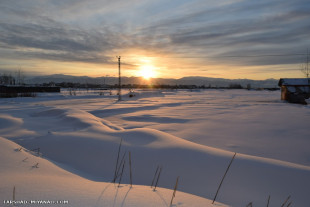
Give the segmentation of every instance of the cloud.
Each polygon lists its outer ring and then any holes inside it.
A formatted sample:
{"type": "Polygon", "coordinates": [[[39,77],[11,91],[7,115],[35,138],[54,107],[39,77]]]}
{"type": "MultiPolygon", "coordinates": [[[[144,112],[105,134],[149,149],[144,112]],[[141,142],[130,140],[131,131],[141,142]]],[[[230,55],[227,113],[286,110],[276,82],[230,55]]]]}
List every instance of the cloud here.
{"type": "MultiPolygon", "coordinates": [[[[157,25],[159,29],[169,35],[173,48],[183,47],[183,56],[187,50],[189,54],[206,57],[215,61],[220,60],[227,63],[232,62],[242,64],[260,64],[293,64],[298,61],[294,55],[290,58],[283,56],[276,57],[271,58],[267,56],[263,57],[252,57],[245,61],[242,58],[228,59],[223,58],[228,55],[243,56],[250,54],[259,56],[262,54],[292,54],[300,53],[305,50],[305,45],[310,43],[308,35],[310,31],[310,14],[307,9],[310,3],[303,1],[304,7],[292,7],[288,10],[279,10],[278,2],[273,3],[269,1],[264,3],[260,2],[258,4],[251,2],[251,5],[243,5],[242,2],[235,5],[226,5],[214,11],[205,10],[205,12],[201,11],[182,17],[172,19],[157,25]],[[220,16],[219,20],[207,21],[210,19],[215,19],[220,16]],[[250,14],[248,13],[255,9],[256,13],[250,14]],[[206,19],[206,22],[201,22],[200,19],[206,19]],[[173,27],[174,30],[168,29],[173,27]],[[196,50],[198,54],[194,54],[196,50]]],[[[155,30],[154,27],[149,30],[155,30]]]]}
{"type": "Polygon", "coordinates": [[[42,18],[34,23],[16,24],[0,22],[0,41],[2,46],[11,50],[13,50],[20,55],[28,57],[47,59],[66,61],[73,61],[98,62],[108,60],[108,57],[100,57],[105,52],[112,49],[115,45],[115,37],[111,32],[89,31],[76,27],[74,27],[57,22],[47,18],[42,18]]]}
{"type": "Polygon", "coordinates": [[[166,56],[195,57],[202,62],[216,64],[220,60],[221,64],[242,65],[270,65],[295,64],[300,61],[300,57],[293,55],[303,53],[310,43],[310,2],[305,0],[278,0],[246,1],[241,0],[229,1],[206,1],[199,0],[187,1],[183,0],[167,2],[162,0],[154,1],[131,0],[127,1],[121,1],[95,0],[91,2],[79,0],[55,1],[24,0],[22,1],[4,1],[0,7],[0,32],[1,58],[38,59],[106,64],[115,63],[114,56],[120,51],[127,51],[138,49],[166,55],[166,56]],[[294,54],[291,56],[262,56],[267,54],[294,54]]]}

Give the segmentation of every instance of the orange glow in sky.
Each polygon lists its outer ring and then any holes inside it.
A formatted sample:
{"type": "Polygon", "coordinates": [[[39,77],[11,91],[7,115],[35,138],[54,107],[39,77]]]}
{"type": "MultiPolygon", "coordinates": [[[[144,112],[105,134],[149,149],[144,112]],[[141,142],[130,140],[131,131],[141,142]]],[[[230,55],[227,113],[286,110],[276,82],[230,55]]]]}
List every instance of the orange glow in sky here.
{"type": "Polygon", "coordinates": [[[1,1],[0,12],[0,73],[12,74],[17,70],[22,70],[26,76],[60,74],[78,76],[103,77],[107,76],[118,77],[118,62],[116,56],[121,56],[121,75],[129,77],[142,77],[146,80],[153,78],[169,78],[178,79],[183,77],[194,76],[234,79],[251,79],[260,80],[270,78],[300,78],[305,76],[300,70],[300,64],[306,60],[310,40],[309,31],[304,28],[309,28],[309,15],[303,15],[310,9],[306,1],[291,2],[286,0],[289,6],[280,6],[278,1],[270,0],[267,4],[263,4],[259,1],[202,1],[168,1],[138,1],[109,1],[95,0],[90,6],[88,1],[77,0],[73,1],[35,1],[1,1]],[[249,7],[254,9],[249,13],[249,7]]]}

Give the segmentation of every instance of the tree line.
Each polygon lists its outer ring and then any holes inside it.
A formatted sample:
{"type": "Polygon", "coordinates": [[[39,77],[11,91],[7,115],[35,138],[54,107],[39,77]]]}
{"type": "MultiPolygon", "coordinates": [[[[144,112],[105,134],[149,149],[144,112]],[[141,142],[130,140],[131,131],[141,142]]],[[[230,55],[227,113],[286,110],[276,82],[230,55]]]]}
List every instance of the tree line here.
{"type": "Polygon", "coordinates": [[[10,73],[5,73],[5,72],[1,74],[0,75],[0,85],[24,85],[25,83],[24,84],[25,77],[24,73],[20,70],[17,70],[15,73],[15,75],[13,75],[10,73]]]}

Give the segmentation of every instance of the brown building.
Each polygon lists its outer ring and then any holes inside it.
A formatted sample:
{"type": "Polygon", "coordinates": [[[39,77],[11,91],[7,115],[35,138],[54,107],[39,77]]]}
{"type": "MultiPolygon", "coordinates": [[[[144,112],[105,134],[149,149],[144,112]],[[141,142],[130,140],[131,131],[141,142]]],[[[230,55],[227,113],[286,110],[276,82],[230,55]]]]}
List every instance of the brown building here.
{"type": "Polygon", "coordinates": [[[310,78],[281,78],[278,84],[281,88],[281,100],[285,100],[291,103],[307,104],[306,100],[304,99],[309,99],[310,95],[310,78]]]}

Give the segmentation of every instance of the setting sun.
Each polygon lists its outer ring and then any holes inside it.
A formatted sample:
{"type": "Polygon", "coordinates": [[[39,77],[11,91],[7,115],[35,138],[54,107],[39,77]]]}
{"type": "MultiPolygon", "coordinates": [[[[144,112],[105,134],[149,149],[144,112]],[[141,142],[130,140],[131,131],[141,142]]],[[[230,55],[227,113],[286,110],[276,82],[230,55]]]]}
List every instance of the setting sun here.
{"type": "Polygon", "coordinates": [[[140,66],[140,68],[138,72],[138,76],[145,78],[143,79],[148,79],[156,77],[156,68],[154,66],[150,65],[144,65],[140,66]]]}

